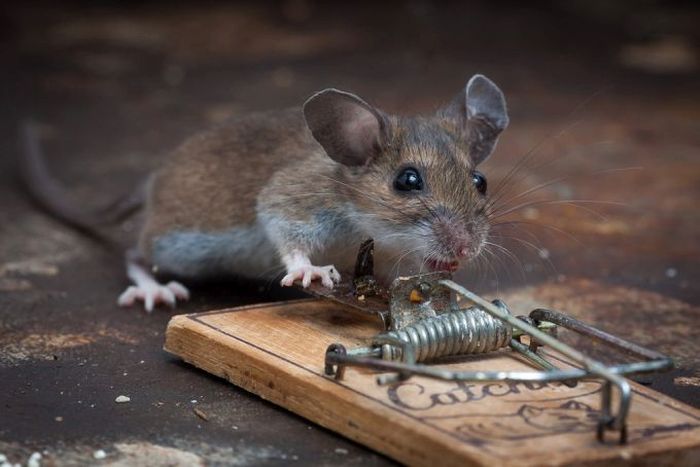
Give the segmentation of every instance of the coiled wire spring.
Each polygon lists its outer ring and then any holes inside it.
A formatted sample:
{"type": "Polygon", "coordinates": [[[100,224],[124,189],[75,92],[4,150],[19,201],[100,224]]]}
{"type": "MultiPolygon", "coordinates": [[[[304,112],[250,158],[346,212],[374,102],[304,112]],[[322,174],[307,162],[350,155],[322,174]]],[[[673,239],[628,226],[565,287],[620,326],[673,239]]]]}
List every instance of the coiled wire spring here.
{"type": "MultiPolygon", "coordinates": [[[[491,352],[508,346],[513,336],[513,327],[490,315],[483,310],[475,307],[470,307],[419,321],[402,329],[383,333],[375,337],[375,345],[381,345],[381,357],[386,360],[403,360],[402,348],[385,342],[401,342],[412,347],[416,362],[424,362],[447,356],[470,354],[479,354],[491,352]]],[[[497,300],[493,303],[506,312],[511,313],[503,302],[497,300]]]]}

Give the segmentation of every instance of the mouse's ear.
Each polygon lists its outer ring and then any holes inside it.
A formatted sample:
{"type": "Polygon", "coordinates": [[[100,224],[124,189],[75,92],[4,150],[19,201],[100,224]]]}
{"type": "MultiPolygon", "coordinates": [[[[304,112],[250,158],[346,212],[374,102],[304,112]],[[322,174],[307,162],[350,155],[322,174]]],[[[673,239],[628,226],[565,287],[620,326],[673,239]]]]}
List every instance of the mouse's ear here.
{"type": "Polygon", "coordinates": [[[486,160],[495,147],[499,134],[507,127],[509,120],[504,95],[495,83],[483,75],[477,74],[470,79],[463,91],[458,94],[449,105],[439,111],[439,115],[455,122],[462,133],[472,162],[476,165],[486,160]]]}
{"type": "Polygon", "coordinates": [[[321,145],[331,159],[347,166],[362,166],[380,154],[386,142],[387,123],[385,117],[376,109],[365,102],[356,95],[335,89],[326,89],[315,94],[306,101],[303,110],[307,125],[313,136],[321,145]]]}

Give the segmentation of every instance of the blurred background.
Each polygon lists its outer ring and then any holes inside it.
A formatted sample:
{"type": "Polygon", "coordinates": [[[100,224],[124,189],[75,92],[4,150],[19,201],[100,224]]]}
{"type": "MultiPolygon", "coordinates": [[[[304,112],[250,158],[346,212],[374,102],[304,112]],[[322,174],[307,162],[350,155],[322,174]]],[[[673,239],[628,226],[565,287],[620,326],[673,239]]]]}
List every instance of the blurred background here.
{"type": "MultiPolygon", "coordinates": [[[[14,177],[18,121],[28,116],[42,123],[43,142],[51,168],[79,201],[96,206],[128,191],[186,137],[233,116],[251,111],[300,105],[312,92],[331,86],[352,91],[384,110],[401,114],[432,112],[458,92],[473,73],[484,73],[500,85],[508,100],[511,123],[483,170],[492,188],[507,179],[503,208],[520,206],[512,217],[522,224],[501,231],[506,253],[458,277],[461,282],[487,294],[523,296],[541,284],[564,284],[572,297],[605,287],[620,287],[630,298],[643,289],[675,320],[681,334],[666,335],[667,341],[687,340],[698,321],[700,158],[700,8],[697,1],[610,1],[332,2],[292,0],[271,2],[7,1],[0,8],[0,307],[0,381],[11,381],[16,390],[0,396],[14,418],[10,426],[0,426],[0,451],[23,452],[35,446],[56,444],[56,419],[71,411],[80,423],[61,425],[61,440],[90,447],[127,436],[189,448],[200,441],[178,403],[204,394],[221,409],[222,427],[208,429],[209,447],[195,449],[203,458],[214,459],[216,440],[230,440],[230,425],[242,428],[234,444],[257,462],[278,461],[285,455],[334,463],[382,464],[389,461],[315,427],[197,372],[187,371],[159,351],[169,313],[146,314],[116,309],[115,298],[126,284],[120,261],[35,209],[17,187],[14,177]],[[115,374],[123,371],[147,380],[148,403],[120,418],[112,406],[115,374]],[[269,441],[278,432],[291,433],[284,441],[269,441]],[[153,401],[163,401],[171,410],[164,415],[153,401]],[[87,409],[88,402],[103,406],[103,412],[87,409]],[[262,415],[271,422],[262,428],[256,421],[262,415]],[[58,388],[72,395],[57,399],[58,388]]],[[[226,284],[195,289],[195,299],[180,310],[194,311],[292,296],[264,285],[226,284]]],[[[669,384],[667,390],[689,402],[700,381],[692,348],[676,351],[688,369],[689,386],[669,384]]],[[[625,309],[608,318],[624,333],[630,318],[625,309]]],[[[116,237],[133,237],[135,225],[128,222],[112,230],[116,237]]],[[[653,343],[654,328],[643,328],[636,337],[653,343]]]]}

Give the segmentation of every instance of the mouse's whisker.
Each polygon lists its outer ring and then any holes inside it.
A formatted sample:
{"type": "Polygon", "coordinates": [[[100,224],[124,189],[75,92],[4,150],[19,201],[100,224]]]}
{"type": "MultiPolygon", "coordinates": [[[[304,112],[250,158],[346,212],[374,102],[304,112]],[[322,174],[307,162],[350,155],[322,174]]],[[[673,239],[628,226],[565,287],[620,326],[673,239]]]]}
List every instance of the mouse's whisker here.
{"type": "MultiPolygon", "coordinates": [[[[495,188],[494,194],[503,189],[512,189],[514,182],[522,180],[524,172],[520,170],[523,166],[537,155],[544,144],[550,142],[556,142],[563,136],[570,131],[581,122],[581,118],[575,119],[573,118],[595,98],[599,95],[605,92],[606,88],[601,88],[592,93],[580,102],[564,117],[563,121],[572,120],[563,126],[556,132],[550,132],[537,142],[511,169],[495,188]],[[520,174],[520,178],[515,178],[515,174],[520,174]]],[[[546,161],[538,166],[540,168],[545,166],[558,159],[555,156],[550,161],[546,161]]]]}
{"type": "Polygon", "coordinates": [[[321,175],[324,178],[332,182],[336,183],[353,191],[371,201],[403,217],[407,217],[412,220],[417,220],[417,216],[413,215],[413,216],[395,207],[390,204],[379,199],[375,196],[371,196],[365,191],[351,185],[347,183],[329,176],[321,175]]]}
{"type": "Polygon", "coordinates": [[[559,274],[558,270],[552,261],[549,257],[542,254],[543,248],[532,243],[522,239],[518,237],[503,237],[505,238],[513,240],[534,251],[538,259],[547,263],[551,269],[554,274],[559,274]]]}
{"type": "Polygon", "coordinates": [[[390,269],[390,273],[398,275],[400,268],[401,263],[407,256],[419,252],[422,248],[418,247],[410,249],[404,250],[395,255],[394,255],[387,259],[390,261],[395,258],[398,257],[393,263],[390,269]]]}
{"type": "Polygon", "coordinates": [[[522,232],[529,232],[522,227],[524,225],[528,226],[545,228],[554,233],[560,234],[572,240],[581,246],[585,246],[584,242],[570,232],[550,224],[539,222],[533,222],[518,220],[514,220],[510,221],[502,221],[491,225],[491,229],[502,228],[515,228],[522,232]]]}
{"type": "Polygon", "coordinates": [[[635,170],[639,170],[644,169],[641,167],[623,167],[619,168],[615,168],[579,173],[553,179],[542,183],[526,190],[503,201],[503,196],[492,196],[487,205],[487,209],[491,209],[495,206],[501,204],[497,209],[519,199],[531,194],[536,193],[546,188],[559,183],[585,177],[589,177],[635,170]]]}
{"type": "MultiPolygon", "coordinates": [[[[360,195],[387,208],[395,211],[398,213],[400,211],[392,206],[383,202],[363,191],[344,182],[325,175],[320,175],[324,178],[334,183],[336,183],[353,190],[360,195]]],[[[312,197],[316,195],[316,194],[334,196],[338,194],[332,190],[327,192],[315,192],[303,193],[298,195],[294,195],[288,196],[288,199],[292,199],[296,196],[301,197],[312,197]]],[[[303,186],[307,186],[306,184],[303,186]]]]}
{"type": "MultiPolygon", "coordinates": [[[[511,227],[528,237],[536,243],[536,244],[541,245],[542,243],[539,237],[533,232],[526,230],[520,226],[516,224],[511,227]]],[[[505,238],[502,232],[497,232],[492,238],[505,238]]]]}
{"type": "Polygon", "coordinates": [[[496,195],[505,191],[506,193],[510,192],[517,183],[523,180],[527,173],[534,172],[537,168],[541,168],[550,164],[558,159],[556,153],[547,154],[543,154],[539,151],[545,143],[554,142],[576,125],[579,121],[574,121],[566,126],[556,134],[551,133],[545,136],[521,157],[497,184],[491,195],[496,195]],[[550,158],[536,166],[528,167],[529,171],[523,170],[531,163],[535,163],[540,156],[550,158]]]}
{"type": "Polygon", "coordinates": [[[506,209],[503,211],[493,211],[488,214],[490,220],[495,220],[522,209],[535,206],[548,205],[569,205],[586,211],[594,215],[603,220],[607,220],[607,217],[598,212],[581,205],[586,204],[603,205],[614,206],[626,206],[627,203],[612,201],[604,201],[584,199],[566,199],[564,200],[539,200],[522,203],[511,208],[506,209]]]}
{"type": "Polygon", "coordinates": [[[477,264],[479,268],[484,265],[489,269],[495,278],[497,292],[499,289],[500,283],[500,279],[497,270],[493,264],[489,259],[490,258],[498,262],[500,266],[504,269],[506,269],[502,259],[492,251],[490,245],[484,245],[483,252],[485,254],[477,256],[478,263],[477,264]]]}
{"type": "Polygon", "coordinates": [[[424,269],[430,261],[439,261],[442,259],[440,254],[432,244],[431,246],[424,255],[419,268],[419,274],[422,274],[424,269]]]}
{"type": "Polygon", "coordinates": [[[518,257],[512,252],[507,248],[502,245],[492,242],[487,241],[485,244],[496,248],[500,251],[516,265],[518,265],[522,270],[522,263],[518,257]]]}

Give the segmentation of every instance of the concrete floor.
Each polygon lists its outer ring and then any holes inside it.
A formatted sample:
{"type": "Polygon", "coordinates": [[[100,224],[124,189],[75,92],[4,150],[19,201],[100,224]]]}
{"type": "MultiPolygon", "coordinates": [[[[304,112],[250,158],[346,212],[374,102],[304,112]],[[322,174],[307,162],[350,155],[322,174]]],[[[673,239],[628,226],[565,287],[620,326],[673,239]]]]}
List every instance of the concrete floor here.
{"type": "MultiPolygon", "coordinates": [[[[523,9],[515,2],[434,5],[428,2],[392,2],[379,9],[371,3],[322,5],[291,0],[266,4],[140,4],[27,2],[6,7],[0,17],[0,80],[3,106],[0,115],[0,369],[0,449],[12,462],[25,462],[34,450],[56,465],[87,463],[98,448],[107,451],[106,462],[245,465],[250,464],[385,465],[389,460],[182,363],[162,351],[163,332],[171,313],[119,309],[114,300],[126,285],[121,260],[36,210],[17,187],[14,176],[17,123],[28,115],[44,123],[45,145],[52,169],[78,199],[95,206],[129,190],[188,135],[231,116],[249,111],[299,105],[311,92],[330,86],[354,91],[385,110],[398,113],[429,112],[456,93],[474,72],[487,74],[502,87],[510,104],[511,124],[484,170],[494,187],[515,164],[521,163],[510,189],[513,196],[539,184],[546,184],[532,200],[595,200],[578,206],[562,203],[531,206],[514,215],[530,224],[512,232],[517,264],[503,257],[489,268],[460,275],[460,281],[490,296],[504,296],[522,304],[539,303],[560,307],[609,330],[675,356],[679,369],[651,380],[653,388],[700,407],[700,288],[700,245],[700,106],[698,8],[683,2],[665,6],[567,2],[542,10],[523,9]],[[195,416],[193,406],[211,415],[208,422],[195,416]],[[130,404],[115,404],[118,395],[131,396],[130,404]]],[[[296,296],[268,284],[229,282],[194,286],[194,299],[177,310],[178,314],[296,296]]],[[[135,225],[128,222],[110,231],[126,243],[133,237],[135,225]]]]}

